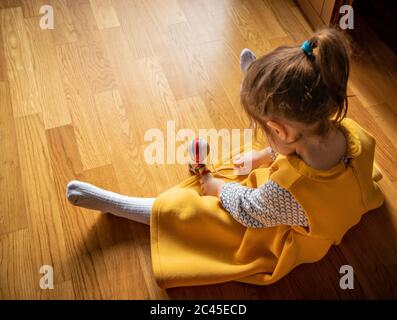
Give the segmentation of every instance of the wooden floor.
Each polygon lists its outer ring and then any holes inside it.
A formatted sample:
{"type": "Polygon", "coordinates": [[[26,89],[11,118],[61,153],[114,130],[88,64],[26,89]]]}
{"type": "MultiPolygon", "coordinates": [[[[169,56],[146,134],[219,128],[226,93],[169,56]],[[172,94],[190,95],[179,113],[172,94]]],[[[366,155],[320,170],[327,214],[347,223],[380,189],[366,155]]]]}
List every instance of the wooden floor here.
{"type": "Polygon", "coordinates": [[[81,179],[115,191],[137,196],[154,196],[187,177],[186,167],[181,165],[149,165],[143,160],[144,134],[150,127],[166,131],[166,120],[176,120],[176,128],[243,128],[248,124],[242,117],[239,102],[240,81],[239,54],[242,48],[249,47],[261,55],[282,44],[299,44],[310,36],[311,30],[293,0],[0,0],[0,299],[188,299],[217,298],[221,299],[318,298],[322,299],[397,298],[397,59],[370,30],[355,32],[365,38],[352,67],[349,115],[377,138],[377,160],[385,176],[380,183],[388,201],[380,209],[366,215],[360,224],[349,232],[340,246],[333,248],[320,263],[300,266],[276,284],[264,287],[235,283],[164,290],[158,288],[153,278],[150,255],[149,228],[129,221],[70,206],[65,199],[65,186],[70,179],[81,179]],[[55,15],[55,30],[39,29],[39,7],[44,4],[53,5],[55,15]],[[355,290],[341,290],[339,268],[345,264],[353,266],[355,273],[355,290]],[[46,264],[54,266],[55,290],[41,290],[39,267],[46,264]]]}

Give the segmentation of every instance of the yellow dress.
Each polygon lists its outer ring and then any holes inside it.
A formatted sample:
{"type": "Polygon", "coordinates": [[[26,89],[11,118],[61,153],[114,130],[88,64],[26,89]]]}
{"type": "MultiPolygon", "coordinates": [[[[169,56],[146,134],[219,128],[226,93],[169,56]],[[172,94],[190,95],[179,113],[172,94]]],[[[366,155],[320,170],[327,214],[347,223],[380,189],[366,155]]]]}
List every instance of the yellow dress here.
{"type": "Polygon", "coordinates": [[[199,183],[197,177],[190,178],[160,195],[154,203],[151,216],[151,252],[154,275],[159,286],[163,288],[211,284],[233,281],[262,285],[274,283],[300,264],[315,262],[323,258],[333,244],[338,245],[348,230],[359,222],[363,214],[382,205],[384,198],[374,178],[377,173],[374,164],[375,139],[351,119],[344,119],[341,124],[348,143],[348,155],[351,159],[350,166],[341,163],[326,171],[311,168],[297,156],[278,156],[271,167],[254,169],[249,175],[236,178],[244,186],[256,188],[264,184],[269,178],[290,192],[306,212],[309,223],[309,228],[283,225],[267,228],[248,228],[240,224],[222,207],[218,198],[210,196],[201,196],[199,183]]]}

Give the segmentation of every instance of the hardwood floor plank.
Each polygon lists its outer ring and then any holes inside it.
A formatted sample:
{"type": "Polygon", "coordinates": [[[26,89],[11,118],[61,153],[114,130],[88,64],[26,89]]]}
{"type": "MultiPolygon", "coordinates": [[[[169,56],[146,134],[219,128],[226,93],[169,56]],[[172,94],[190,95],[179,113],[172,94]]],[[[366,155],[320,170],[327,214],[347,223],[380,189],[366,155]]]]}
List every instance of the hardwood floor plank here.
{"type": "Polygon", "coordinates": [[[0,299],[4,300],[13,299],[37,299],[40,291],[39,282],[40,278],[39,269],[41,267],[33,268],[33,259],[32,254],[34,250],[31,235],[28,229],[23,229],[0,236],[0,299]]]}
{"type": "MultiPolygon", "coordinates": [[[[139,148],[140,152],[136,153],[134,145],[131,140],[130,133],[132,128],[127,116],[125,107],[118,91],[113,90],[96,95],[96,101],[98,109],[102,110],[101,120],[105,128],[114,128],[105,132],[109,141],[114,147],[111,155],[115,170],[121,193],[127,195],[152,197],[159,193],[159,189],[151,191],[158,186],[147,186],[157,173],[156,179],[164,186],[170,178],[166,173],[165,165],[148,166],[143,157],[143,147],[139,148]],[[129,179],[138,175],[140,179],[129,179]]],[[[110,237],[106,244],[107,261],[112,278],[119,284],[120,277],[130,279],[135,278],[137,283],[141,283],[139,293],[133,291],[129,294],[142,298],[148,295],[152,298],[163,296],[154,280],[151,268],[151,261],[149,256],[150,246],[149,231],[146,226],[131,222],[127,222],[117,218],[109,217],[109,224],[105,224],[100,227],[102,238],[110,237]],[[117,268],[111,264],[116,254],[125,257],[117,268]],[[130,252],[120,243],[110,240],[119,238],[122,234],[126,235],[118,241],[128,241],[130,252]],[[121,225],[130,230],[121,232],[121,225]],[[113,243],[112,249],[107,247],[113,243]],[[124,264],[124,261],[132,261],[124,264]],[[125,238],[129,234],[129,239],[125,238]]],[[[85,172],[85,177],[89,177],[89,181],[113,191],[119,191],[115,187],[115,183],[103,185],[104,181],[111,181],[116,179],[102,179],[110,173],[101,173],[91,171],[89,175],[85,172]]]]}
{"type": "Polygon", "coordinates": [[[40,7],[48,3],[47,2],[46,0],[19,0],[21,1],[21,5],[23,12],[23,16],[26,18],[32,17],[36,17],[40,15],[40,7]]]}
{"type": "MultiPolygon", "coordinates": [[[[239,53],[236,53],[233,49],[225,45],[224,41],[213,41],[202,46],[202,52],[205,51],[205,54],[201,54],[205,68],[211,76],[215,78],[217,82],[221,86],[232,106],[235,113],[243,115],[243,110],[240,101],[240,94],[241,84],[243,80],[243,74],[240,68],[239,53]]],[[[233,125],[237,128],[243,125],[240,118],[238,117],[233,125]]]]}
{"type": "Polygon", "coordinates": [[[275,38],[274,38],[270,40],[269,41],[270,44],[272,49],[275,49],[281,46],[287,45],[292,46],[296,45],[290,37],[286,36],[287,37],[275,38]]]}
{"type": "MultiPolygon", "coordinates": [[[[114,90],[96,95],[97,108],[103,111],[101,115],[102,126],[107,129],[105,133],[115,147],[112,151],[112,162],[123,176],[119,181],[122,192],[128,192],[132,193],[136,190],[145,192],[140,196],[156,194],[156,186],[149,183],[152,178],[144,157],[144,138],[146,130],[159,127],[159,122],[150,113],[152,94],[144,84],[147,82],[148,73],[144,69],[144,60],[137,62],[129,58],[130,49],[120,28],[106,29],[103,33],[105,46],[113,69],[117,75],[118,90],[114,90]],[[140,175],[140,172],[147,172],[140,179],[132,181],[124,177],[140,175]],[[120,124],[114,127],[114,123],[120,124]],[[146,110],[144,113],[139,110],[146,110]],[[139,127],[139,130],[132,129],[139,127]]],[[[166,115],[159,115],[163,120],[166,115]]]]}
{"type": "MultiPolygon", "coordinates": [[[[245,5],[249,10],[253,18],[258,30],[260,31],[264,38],[269,41],[275,38],[279,38],[288,36],[282,25],[278,23],[277,18],[269,5],[266,1],[260,0],[249,0],[245,5]]],[[[302,15],[299,15],[298,20],[301,22],[306,23],[302,15]]],[[[294,6],[290,11],[295,11],[292,9],[298,9],[294,6]]],[[[308,25],[302,24],[306,27],[308,25]]]]}
{"type": "Polygon", "coordinates": [[[153,21],[159,26],[160,30],[165,28],[170,25],[182,22],[186,22],[187,20],[183,12],[178,4],[177,0],[171,0],[166,2],[161,0],[143,0],[144,5],[147,7],[147,11],[151,16],[153,21]]]}
{"type": "Polygon", "coordinates": [[[146,172],[142,170],[142,149],[136,147],[136,143],[132,140],[131,134],[132,128],[128,118],[126,106],[124,105],[119,92],[116,90],[100,93],[95,96],[97,108],[102,111],[100,114],[100,120],[105,129],[105,134],[108,140],[113,147],[111,155],[112,163],[117,169],[116,175],[120,185],[120,191],[124,193],[139,196],[145,196],[143,184],[148,183],[148,177],[138,172],[146,172]],[[127,177],[132,177],[142,175],[142,179],[132,180],[127,177]]]}
{"type": "MultiPolygon", "coordinates": [[[[123,278],[133,279],[137,285],[136,290],[130,290],[130,294],[141,299],[148,296],[152,297],[161,296],[161,292],[154,280],[153,276],[150,272],[151,262],[147,254],[150,249],[149,231],[147,226],[110,215],[106,215],[102,213],[96,221],[96,225],[97,236],[100,242],[109,279],[112,292],[118,289],[113,285],[123,278]]],[[[113,166],[105,166],[84,172],[84,180],[105,189],[118,192],[119,191],[118,182],[114,171],[113,166]]],[[[93,215],[92,211],[86,213],[93,215]]],[[[124,192],[122,194],[129,194],[124,192]]]]}
{"type": "Polygon", "coordinates": [[[304,42],[310,35],[302,24],[301,24],[296,16],[296,12],[291,12],[291,5],[285,1],[271,0],[263,0],[267,6],[271,9],[277,21],[281,26],[290,38],[294,41],[296,45],[304,42]]]}
{"type": "Polygon", "coordinates": [[[20,0],[2,0],[0,4],[0,9],[5,9],[10,8],[21,7],[22,3],[22,1],[20,0]]]}
{"type": "Polygon", "coordinates": [[[195,78],[196,74],[193,77],[193,73],[203,73],[203,66],[198,52],[190,49],[189,44],[190,40],[188,36],[191,30],[189,26],[185,23],[180,23],[168,26],[167,43],[170,51],[168,56],[163,56],[161,60],[162,67],[176,99],[180,99],[192,96],[197,95],[198,91],[195,85],[195,78]]]}
{"type": "Polygon", "coordinates": [[[111,300],[120,300],[141,299],[146,300],[153,299],[148,295],[142,292],[136,292],[141,290],[139,290],[135,291],[130,289],[136,286],[136,281],[135,277],[125,277],[127,278],[118,279],[113,281],[112,284],[112,289],[113,291],[111,300]]]}
{"type": "Polygon", "coordinates": [[[109,156],[109,147],[104,138],[102,127],[98,119],[98,115],[93,98],[92,93],[87,82],[81,60],[77,48],[74,43],[61,46],[57,47],[58,62],[63,76],[63,85],[72,119],[74,125],[81,158],[84,168],[88,169],[102,166],[110,163],[109,156]]]}
{"type": "Polygon", "coordinates": [[[73,293],[77,299],[100,299],[109,298],[111,293],[110,284],[100,241],[97,234],[96,225],[100,217],[98,214],[73,206],[66,200],[65,193],[67,183],[74,179],[86,180],[83,174],[83,165],[79,155],[76,135],[72,126],[63,126],[46,131],[46,136],[48,143],[51,162],[51,167],[54,173],[54,182],[60,209],[62,223],[71,271],[71,276],[73,287],[73,293]]]}
{"type": "Polygon", "coordinates": [[[360,99],[366,107],[379,104],[386,103],[393,107],[395,111],[397,111],[397,107],[394,107],[397,96],[397,90],[394,89],[397,87],[397,81],[391,77],[389,73],[386,72],[387,67],[385,68],[382,63],[376,63],[371,59],[367,57],[360,61],[353,64],[352,72],[350,77],[352,90],[358,95],[360,99]]]}
{"type": "Polygon", "coordinates": [[[78,41],[79,36],[74,25],[71,10],[68,5],[67,0],[48,0],[48,3],[53,6],[55,20],[54,23],[55,25],[53,30],[50,30],[53,40],[54,45],[60,45],[73,42],[78,41]]]}
{"type": "Polygon", "coordinates": [[[397,113],[397,107],[395,103],[397,96],[395,88],[397,87],[397,57],[368,26],[359,16],[356,23],[359,31],[352,34],[353,38],[353,54],[351,80],[356,93],[360,98],[365,106],[369,106],[379,104],[386,102],[397,113]]]}
{"type": "Polygon", "coordinates": [[[254,14],[250,13],[253,12],[243,5],[238,5],[240,6],[235,6],[229,9],[228,12],[231,17],[232,21],[234,22],[245,41],[250,44],[249,48],[255,52],[260,56],[269,51],[270,47],[268,39],[259,26],[260,26],[257,22],[254,14]]]}
{"type": "MultiPolygon", "coordinates": [[[[145,133],[149,130],[157,129],[166,131],[167,120],[174,120],[179,123],[178,113],[175,106],[175,99],[163,70],[157,59],[153,58],[146,58],[135,61],[128,59],[130,51],[122,31],[115,29],[104,32],[104,40],[113,68],[119,77],[120,95],[123,105],[122,112],[128,119],[130,131],[117,133],[116,137],[124,136],[123,140],[116,138],[120,141],[125,141],[122,149],[116,148],[121,151],[113,152],[113,161],[116,161],[114,155],[119,154],[121,155],[117,161],[116,167],[124,168],[128,171],[136,171],[138,167],[146,173],[139,181],[135,181],[136,190],[147,190],[146,195],[152,196],[165,189],[156,184],[147,183],[159,172],[166,182],[168,177],[164,164],[147,166],[144,156],[144,151],[148,144],[145,140],[145,133]],[[133,161],[136,167],[130,166],[128,161],[133,161]],[[130,153],[123,155],[123,148],[130,153]],[[139,110],[147,110],[147,112],[136,112],[139,110]],[[137,126],[141,130],[132,130],[137,126]],[[155,118],[150,114],[156,114],[155,118]]],[[[130,191],[129,180],[126,184],[119,180],[123,190],[130,191]]],[[[108,102],[113,99],[110,94],[106,94],[99,99],[108,102]]],[[[112,126],[107,119],[115,119],[110,115],[106,115],[104,121],[106,127],[112,126]]],[[[106,105],[111,103],[98,101],[98,103],[106,105]]]]}
{"type": "Polygon", "coordinates": [[[291,7],[291,10],[299,22],[303,27],[305,30],[307,34],[312,34],[315,30],[306,19],[302,14],[302,12],[299,6],[295,5],[291,7]]]}
{"type": "Polygon", "coordinates": [[[19,157],[22,175],[22,189],[24,193],[28,217],[28,226],[31,238],[31,242],[34,249],[32,252],[33,258],[33,272],[36,272],[42,265],[47,264],[53,266],[54,270],[54,279],[58,282],[62,282],[70,279],[70,272],[64,239],[64,235],[60,215],[60,209],[53,183],[54,179],[53,173],[50,166],[50,159],[44,131],[44,125],[38,115],[33,115],[22,117],[15,120],[16,126],[17,142],[19,153],[19,157]]]}
{"type": "Polygon", "coordinates": [[[88,42],[88,43],[92,41],[96,42],[100,40],[100,33],[90,4],[90,0],[66,0],[72,19],[75,31],[77,35],[78,40],[84,42],[88,42]]]}
{"type": "Polygon", "coordinates": [[[393,108],[387,103],[382,103],[368,107],[368,111],[371,116],[373,116],[376,121],[379,125],[379,128],[384,131],[386,136],[388,137],[395,148],[397,148],[397,131],[394,129],[397,128],[397,111],[393,110],[393,108]]]}
{"type": "Polygon", "coordinates": [[[28,223],[24,195],[21,191],[22,180],[18,152],[15,127],[12,111],[9,88],[7,82],[0,82],[0,109],[2,113],[0,117],[0,150],[3,150],[0,154],[0,209],[0,235],[21,229],[26,228],[28,223]]]}
{"type": "Polygon", "coordinates": [[[50,290],[40,290],[40,294],[39,299],[44,300],[72,300],[76,299],[76,297],[74,293],[74,288],[72,280],[68,280],[63,282],[54,284],[54,289],[50,290]]]}
{"type": "Polygon", "coordinates": [[[385,133],[383,129],[376,120],[363,105],[360,100],[356,97],[352,97],[349,101],[350,107],[351,105],[348,115],[360,123],[364,129],[365,129],[374,136],[377,142],[376,147],[375,159],[381,168],[384,174],[386,174],[391,181],[395,182],[397,178],[397,174],[395,169],[397,165],[396,161],[397,153],[397,149],[390,140],[390,139],[385,133]]]}
{"type": "Polygon", "coordinates": [[[385,205],[373,212],[366,214],[358,226],[352,229],[346,236],[343,243],[340,248],[343,254],[355,270],[355,278],[360,282],[364,292],[363,297],[375,299],[393,297],[397,296],[397,283],[396,279],[393,275],[397,261],[397,249],[395,244],[397,239],[395,230],[390,222],[390,215],[388,207],[385,205]],[[383,282],[383,286],[378,285],[383,282]],[[378,248],[384,248],[379,251],[378,248]],[[367,238],[371,239],[370,243],[367,238]]]}
{"type": "Polygon", "coordinates": [[[77,44],[77,50],[79,54],[81,60],[81,64],[87,81],[92,93],[96,94],[105,91],[111,90],[116,87],[114,73],[110,65],[110,63],[105,51],[101,43],[92,42],[88,44],[77,44]]]}
{"type": "Polygon", "coordinates": [[[66,125],[71,123],[71,118],[62,84],[61,77],[59,71],[55,47],[53,46],[51,34],[48,30],[40,30],[38,18],[29,18],[25,20],[25,28],[27,32],[27,38],[30,43],[32,54],[32,58],[34,66],[34,81],[38,84],[37,89],[37,94],[40,99],[42,108],[41,113],[43,118],[45,129],[66,125]]]}
{"type": "Polygon", "coordinates": [[[58,45],[61,44],[77,41],[78,35],[76,31],[74,26],[70,9],[67,2],[69,0],[21,0],[22,5],[23,14],[25,18],[37,18],[38,20],[44,15],[40,13],[40,8],[45,5],[51,6],[53,10],[54,25],[54,29],[50,29],[46,31],[51,33],[53,37],[54,43],[58,45]]]}
{"type": "Polygon", "coordinates": [[[111,3],[111,0],[90,0],[90,2],[97,24],[98,28],[101,30],[107,28],[117,27],[120,26],[116,13],[111,3]]]}
{"type": "Polygon", "coordinates": [[[1,31],[0,32],[0,81],[7,81],[8,77],[7,76],[7,71],[5,54],[4,45],[3,35],[1,31]]]}
{"type": "Polygon", "coordinates": [[[4,43],[3,47],[5,52],[5,60],[7,68],[7,72],[11,95],[14,117],[24,116],[41,112],[42,108],[39,97],[37,93],[38,89],[38,85],[35,81],[34,74],[32,53],[29,41],[28,41],[21,8],[13,8],[0,10],[0,24],[4,43]]]}
{"type": "Polygon", "coordinates": [[[113,5],[118,17],[122,31],[125,34],[125,38],[130,48],[131,52],[130,59],[134,60],[153,56],[155,51],[155,46],[159,46],[163,47],[159,42],[159,36],[155,29],[153,32],[153,21],[147,11],[147,9],[143,1],[139,0],[135,1],[121,0],[113,0],[113,5]],[[148,34],[152,31],[151,35],[148,34]]]}
{"type": "Polygon", "coordinates": [[[209,41],[220,40],[222,37],[222,28],[217,28],[214,24],[212,19],[211,10],[205,2],[201,0],[196,1],[186,0],[177,0],[178,5],[182,10],[186,18],[191,30],[191,38],[195,41],[199,43],[204,43],[209,41]]]}
{"type": "MultiPolygon", "coordinates": [[[[123,101],[118,91],[109,91],[96,95],[96,102],[98,109],[102,110],[100,118],[104,128],[110,128],[104,132],[108,140],[114,147],[111,154],[112,162],[117,169],[116,174],[120,187],[120,191],[125,194],[129,194],[136,196],[153,197],[163,190],[156,185],[151,185],[150,182],[157,175],[157,179],[166,185],[170,184],[169,177],[166,173],[166,166],[162,164],[151,165],[146,162],[145,157],[145,149],[149,143],[144,141],[144,135],[146,130],[150,129],[141,124],[142,128],[141,133],[132,135],[133,127],[138,126],[139,118],[135,118],[132,123],[129,119],[127,107],[123,101]],[[132,176],[140,176],[140,179],[130,180],[132,176]]],[[[154,121],[152,126],[161,128],[166,125],[154,121]]],[[[148,103],[147,108],[152,108],[148,103]]],[[[137,67],[136,72],[140,72],[137,67]]]]}
{"type": "MultiPolygon", "coordinates": [[[[135,283],[138,284],[139,290],[130,290],[138,298],[143,298],[148,295],[147,287],[143,270],[147,269],[147,265],[142,269],[140,262],[140,255],[141,245],[137,238],[137,229],[141,228],[146,229],[146,237],[149,238],[149,234],[146,226],[140,225],[132,221],[127,220],[104,213],[99,213],[89,210],[84,210],[83,214],[88,215],[95,216],[95,226],[96,234],[102,250],[105,265],[110,284],[109,291],[113,294],[116,289],[113,284],[119,280],[125,278],[133,278],[135,283]]],[[[112,165],[102,167],[90,170],[84,172],[84,180],[107,190],[119,192],[118,182],[112,165]]]]}

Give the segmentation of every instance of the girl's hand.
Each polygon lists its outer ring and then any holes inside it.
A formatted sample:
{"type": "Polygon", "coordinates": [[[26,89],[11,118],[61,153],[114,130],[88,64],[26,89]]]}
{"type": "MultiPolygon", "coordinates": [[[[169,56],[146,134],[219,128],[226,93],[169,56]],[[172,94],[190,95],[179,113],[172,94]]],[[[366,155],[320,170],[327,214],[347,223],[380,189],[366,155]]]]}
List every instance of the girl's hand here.
{"type": "Polygon", "coordinates": [[[215,178],[210,174],[205,174],[207,175],[203,175],[200,179],[201,188],[203,195],[211,196],[215,196],[219,197],[222,188],[225,183],[222,179],[215,178]]]}
{"type": "Polygon", "coordinates": [[[240,175],[246,175],[253,170],[260,166],[265,165],[269,166],[273,161],[269,152],[268,149],[263,149],[265,150],[257,151],[253,150],[243,154],[242,156],[239,156],[234,159],[235,174],[240,175]]]}

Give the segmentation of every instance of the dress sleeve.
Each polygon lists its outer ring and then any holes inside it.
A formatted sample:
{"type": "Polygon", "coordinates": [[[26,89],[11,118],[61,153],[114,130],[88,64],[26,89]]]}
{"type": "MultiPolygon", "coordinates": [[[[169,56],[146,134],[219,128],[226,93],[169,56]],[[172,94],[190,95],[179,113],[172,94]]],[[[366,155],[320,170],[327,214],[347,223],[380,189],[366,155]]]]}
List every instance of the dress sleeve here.
{"type": "Polygon", "coordinates": [[[279,225],[303,226],[307,228],[308,224],[306,215],[303,209],[290,192],[286,190],[270,179],[265,184],[258,188],[250,188],[243,186],[238,183],[226,183],[222,188],[220,195],[220,201],[222,205],[235,219],[246,227],[255,228],[273,227],[279,225]]]}

